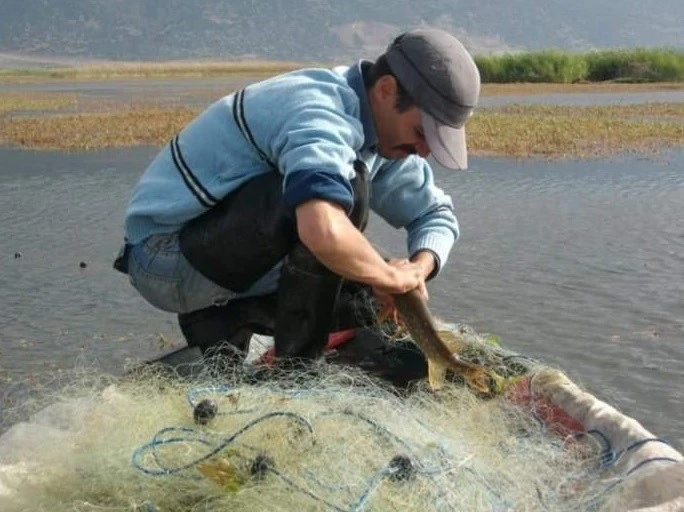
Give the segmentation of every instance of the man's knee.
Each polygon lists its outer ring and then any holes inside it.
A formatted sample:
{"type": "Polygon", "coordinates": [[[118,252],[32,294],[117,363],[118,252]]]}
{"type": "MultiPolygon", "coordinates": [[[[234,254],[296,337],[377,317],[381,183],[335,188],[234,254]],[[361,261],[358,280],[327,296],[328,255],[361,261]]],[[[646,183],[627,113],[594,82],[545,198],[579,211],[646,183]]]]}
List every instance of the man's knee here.
{"type": "Polygon", "coordinates": [[[206,213],[186,224],[180,232],[180,248],[186,258],[197,271],[220,286],[236,292],[244,292],[262,276],[283,259],[297,238],[295,221],[285,210],[282,195],[282,176],[274,171],[252,179],[206,213]]]}

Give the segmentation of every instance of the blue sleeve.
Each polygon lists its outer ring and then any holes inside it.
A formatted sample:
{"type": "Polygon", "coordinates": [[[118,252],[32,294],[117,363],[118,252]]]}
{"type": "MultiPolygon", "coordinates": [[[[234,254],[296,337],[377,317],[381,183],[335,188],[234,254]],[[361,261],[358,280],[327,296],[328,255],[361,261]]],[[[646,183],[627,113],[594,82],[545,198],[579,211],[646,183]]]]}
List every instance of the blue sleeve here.
{"type": "Polygon", "coordinates": [[[459,236],[459,227],[453,208],[451,198],[435,185],[432,170],[426,160],[414,155],[402,160],[389,161],[376,175],[372,182],[371,191],[371,208],[394,228],[405,228],[407,232],[407,246],[409,257],[422,250],[431,251],[435,257],[436,271],[429,277],[434,277],[447,261],[451,248],[459,236]]]}
{"type": "Polygon", "coordinates": [[[359,100],[355,93],[345,84],[324,82],[302,84],[280,96],[281,104],[270,129],[272,136],[268,140],[268,152],[275,157],[275,164],[284,176],[284,198],[286,206],[291,210],[310,199],[324,199],[340,205],[349,213],[353,207],[353,194],[350,181],[354,176],[353,163],[357,157],[357,150],[362,146],[364,138],[362,125],[358,118],[359,100]]]}
{"type": "Polygon", "coordinates": [[[323,172],[302,170],[287,174],[285,183],[284,202],[287,209],[291,212],[299,205],[311,199],[324,199],[338,204],[343,207],[346,212],[350,213],[353,206],[353,192],[349,181],[339,175],[323,172]]]}

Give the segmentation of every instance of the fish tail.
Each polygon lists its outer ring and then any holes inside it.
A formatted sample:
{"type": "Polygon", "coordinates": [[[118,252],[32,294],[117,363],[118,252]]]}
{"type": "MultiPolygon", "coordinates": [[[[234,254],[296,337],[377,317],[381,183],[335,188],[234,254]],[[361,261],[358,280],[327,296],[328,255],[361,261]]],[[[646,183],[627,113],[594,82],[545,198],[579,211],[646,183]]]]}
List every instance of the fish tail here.
{"type": "Polygon", "coordinates": [[[443,388],[445,383],[446,377],[446,367],[429,359],[428,360],[428,379],[429,385],[431,390],[435,391],[443,388]]]}

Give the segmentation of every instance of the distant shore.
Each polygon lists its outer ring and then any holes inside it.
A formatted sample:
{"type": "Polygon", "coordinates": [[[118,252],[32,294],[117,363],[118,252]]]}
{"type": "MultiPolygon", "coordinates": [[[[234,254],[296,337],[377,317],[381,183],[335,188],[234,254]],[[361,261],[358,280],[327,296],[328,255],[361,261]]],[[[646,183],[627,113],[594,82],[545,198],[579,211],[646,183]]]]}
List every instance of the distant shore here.
{"type": "MultiPolygon", "coordinates": [[[[627,49],[608,49],[580,52],[552,49],[533,52],[521,52],[491,55],[473,55],[484,83],[570,83],[615,81],[633,83],[684,82],[684,51],[671,48],[636,48],[627,49]]],[[[0,82],[39,79],[89,80],[119,78],[204,77],[244,74],[255,75],[274,74],[309,66],[333,67],[334,63],[244,60],[240,61],[216,60],[174,61],[93,61],[87,64],[69,64],[38,67],[0,68],[0,82]]]]}
{"type": "MultiPolygon", "coordinates": [[[[115,74],[89,73],[82,67],[76,75],[54,77],[42,72],[0,76],[0,145],[34,149],[78,151],[139,146],[162,146],[203,109],[198,104],[204,105],[230,92],[223,87],[207,88],[198,79],[198,87],[185,89],[182,97],[162,93],[166,83],[172,86],[179,77],[192,82],[191,67],[177,69],[178,74],[136,76],[132,68],[122,75],[121,66],[115,74]],[[72,93],[27,91],[23,84],[63,83],[97,81],[145,81],[151,78],[160,81],[153,90],[160,92],[149,97],[136,97],[136,101],[102,101],[72,93]]],[[[470,154],[512,157],[541,157],[545,158],[592,157],[628,152],[647,153],[684,145],[684,102],[599,106],[556,106],[524,105],[478,108],[468,125],[470,154]]],[[[483,83],[482,96],[551,94],[616,93],[659,91],[684,91],[684,82],[642,83],[603,82],[599,83],[483,83]]],[[[300,65],[278,63],[278,69],[250,64],[232,68],[234,72],[252,80],[257,80],[300,65]]]]}
{"type": "Polygon", "coordinates": [[[242,75],[258,77],[269,76],[309,66],[322,65],[314,63],[275,61],[216,61],[122,62],[109,61],[111,62],[94,63],[81,66],[66,66],[31,68],[12,68],[0,69],[0,83],[29,83],[50,80],[67,80],[65,81],[128,79],[166,78],[193,78],[242,75]]]}

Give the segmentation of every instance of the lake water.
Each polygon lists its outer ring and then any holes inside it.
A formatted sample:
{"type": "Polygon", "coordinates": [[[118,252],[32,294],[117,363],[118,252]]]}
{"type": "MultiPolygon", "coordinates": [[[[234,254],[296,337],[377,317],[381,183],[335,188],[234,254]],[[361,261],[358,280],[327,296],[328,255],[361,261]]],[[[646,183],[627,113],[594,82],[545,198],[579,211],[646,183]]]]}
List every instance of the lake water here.
{"type": "MultiPolygon", "coordinates": [[[[645,157],[630,156],[593,160],[549,161],[471,158],[471,170],[461,173],[437,171],[437,181],[452,195],[463,233],[442,275],[429,286],[432,310],[447,321],[467,323],[479,331],[498,334],[504,346],[564,369],[575,381],[680,448],[684,447],[684,282],[684,150],[645,157]]],[[[0,148],[0,290],[0,401],[19,395],[28,377],[52,374],[71,368],[84,358],[109,372],[119,373],[127,360],[159,355],[159,334],[178,344],[183,341],[173,316],[148,306],[110,265],[121,241],[123,213],[130,191],[157,149],[143,148],[75,154],[0,148]]],[[[403,237],[376,218],[369,227],[369,237],[387,253],[404,254],[403,237]]]]}
{"type": "MultiPolygon", "coordinates": [[[[246,86],[254,81],[254,77],[244,76],[197,78],[180,79],[176,78],[162,79],[89,81],[79,82],[58,81],[42,83],[10,84],[0,84],[0,92],[46,93],[72,95],[84,100],[138,102],[148,102],[152,101],[168,104],[180,104],[198,107],[206,105],[215,98],[246,86]]],[[[502,95],[484,96],[480,98],[479,105],[483,107],[495,107],[513,104],[532,104],[586,106],[614,104],[623,105],[652,102],[684,102],[684,90],[663,90],[659,91],[632,92],[554,93],[516,95],[502,95]]]]}

